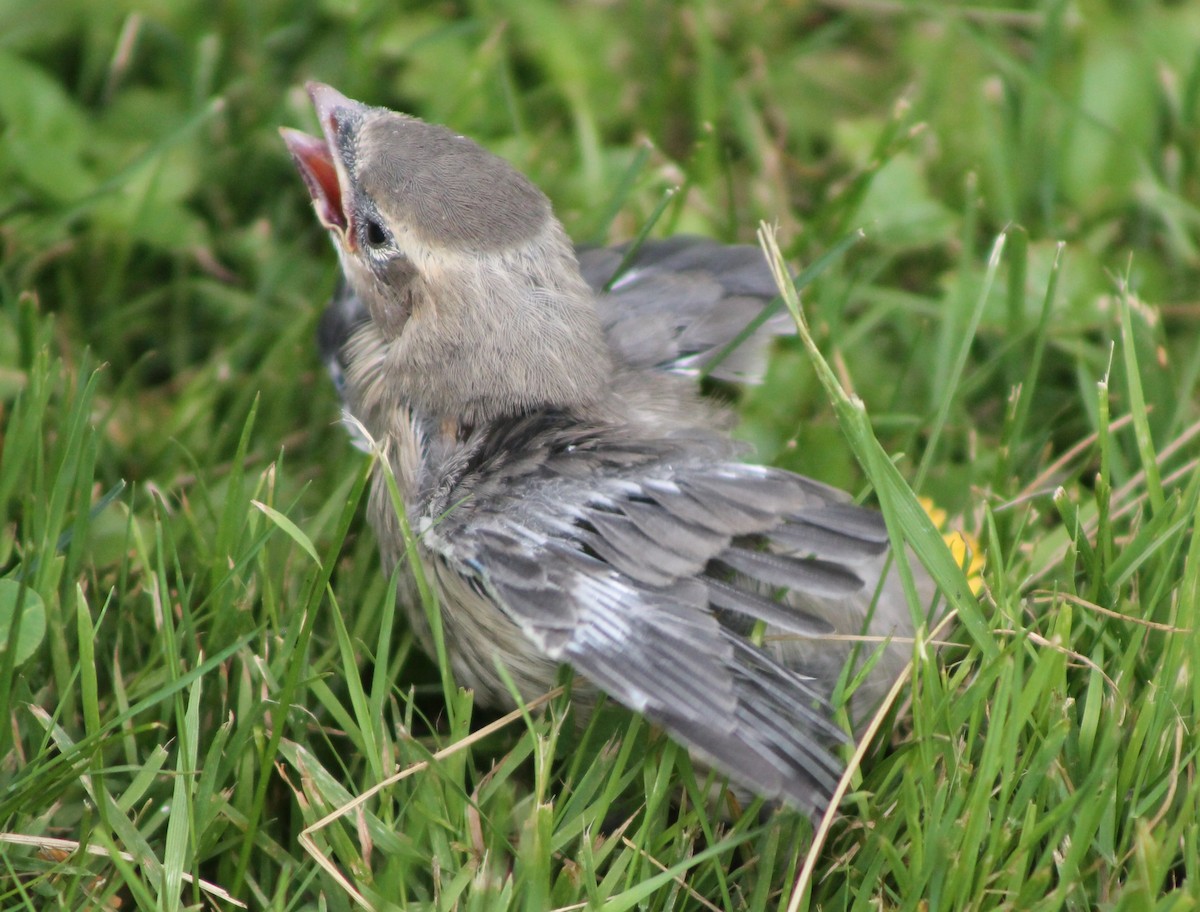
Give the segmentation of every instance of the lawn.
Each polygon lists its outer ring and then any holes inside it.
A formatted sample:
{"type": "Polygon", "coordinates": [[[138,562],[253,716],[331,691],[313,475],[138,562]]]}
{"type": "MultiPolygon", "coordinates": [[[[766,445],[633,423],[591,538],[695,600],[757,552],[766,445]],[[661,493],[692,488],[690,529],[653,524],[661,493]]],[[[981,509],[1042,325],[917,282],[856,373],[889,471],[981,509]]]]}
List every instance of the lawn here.
{"type": "Polygon", "coordinates": [[[1200,905],[1200,678],[1200,472],[1200,3],[1002,2],[495,0],[491,2],[0,0],[0,822],[0,909],[137,909],[724,910],[1193,909],[1200,905]],[[712,390],[734,402],[757,458],[842,486],[878,506],[948,585],[957,574],[912,495],[929,499],[986,557],[977,596],[955,600],[956,624],[914,644],[911,677],[865,750],[828,832],[797,813],[754,806],[728,820],[709,815],[687,755],[638,718],[613,706],[579,726],[566,689],[509,718],[477,707],[421,653],[398,613],[362,513],[369,459],[350,446],[313,340],[317,318],[335,283],[335,260],[276,130],[315,127],[302,83],[308,79],[451,126],[511,160],[545,190],[576,241],[609,242],[684,232],[755,244],[764,221],[798,283],[807,337],[779,341],[761,387],[712,390]]]}

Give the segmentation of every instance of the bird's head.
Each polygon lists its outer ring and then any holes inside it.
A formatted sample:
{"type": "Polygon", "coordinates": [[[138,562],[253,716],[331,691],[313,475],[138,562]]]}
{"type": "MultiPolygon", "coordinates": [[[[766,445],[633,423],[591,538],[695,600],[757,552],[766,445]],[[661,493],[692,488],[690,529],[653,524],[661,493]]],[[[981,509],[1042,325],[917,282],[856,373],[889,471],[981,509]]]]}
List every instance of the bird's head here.
{"type": "Polygon", "coordinates": [[[596,313],[592,292],[580,276],[573,249],[544,194],[507,162],[444,127],[349,99],[327,85],[308,84],[323,135],[317,137],[286,128],[281,131],[322,223],[330,232],[348,282],[365,304],[371,319],[349,344],[347,381],[365,407],[407,405],[432,418],[473,424],[542,407],[570,409],[585,406],[603,395],[611,368],[609,352],[596,313]]]}

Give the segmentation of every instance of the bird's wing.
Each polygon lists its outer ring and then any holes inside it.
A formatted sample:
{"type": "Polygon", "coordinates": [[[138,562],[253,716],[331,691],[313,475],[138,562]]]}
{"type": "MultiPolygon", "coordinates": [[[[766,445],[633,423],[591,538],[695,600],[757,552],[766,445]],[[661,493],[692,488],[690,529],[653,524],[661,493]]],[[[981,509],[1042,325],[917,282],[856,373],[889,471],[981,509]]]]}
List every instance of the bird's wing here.
{"type": "Polygon", "coordinates": [[[736,346],[731,345],[779,294],[761,250],[750,245],[728,245],[695,236],[678,236],[663,240],[646,241],[627,257],[629,245],[576,249],[582,275],[600,294],[596,302],[610,345],[622,361],[636,367],[652,368],[693,375],[705,370],[716,378],[758,383],[765,368],[765,347],[772,337],[795,331],[788,315],[780,308],[736,346]]]}
{"type": "MultiPolygon", "coordinates": [[[[860,594],[870,585],[855,568],[873,563],[886,548],[886,535],[874,514],[845,503],[841,494],[797,475],[761,467],[687,457],[696,449],[675,444],[625,446],[612,439],[597,447],[587,439],[563,438],[536,458],[508,466],[477,464],[478,489],[444,513],[426,534],[426,545],[488,596],[550,659],[568,663],[619,702],[646,715],[717,768],[758,793],[813,812],[823,808],[842,770],[830,747],[844,736],[830,720],[829,685],[783,664],[741,635],[760,620],[797,637],[819,637],[832,629],[818,614],[770,597],[775,590],[791,589],[810,607],[860,594]]],[[[511,440],[494,450],[512,453],[511,440]]]]}
{"type": "Polygon", "coordinates": [[[346,375],[348,364],[345,348],[357,329],[369,321],[370,317],[365,305],[361,299],[350,287],[343,275],[339,272],[333,296],[321,315],[317,329],[317,348],[342,403],[341,416],[343,425],[354,447],[364,452],[370,452],[371,444],[352,412],[353,397],[349,389],[346,375]]]}
{"type": "Polygon", "coordinates": [[[345,347],[358,328],[369,321],[370,317],[364,303],[352,290],[339,271],[333,296],[320,317],[317,330],[317,341],[318,351],[325,363],[339,395],[345,397],[346,380],[345,375],[347,367],[345,347]]]}

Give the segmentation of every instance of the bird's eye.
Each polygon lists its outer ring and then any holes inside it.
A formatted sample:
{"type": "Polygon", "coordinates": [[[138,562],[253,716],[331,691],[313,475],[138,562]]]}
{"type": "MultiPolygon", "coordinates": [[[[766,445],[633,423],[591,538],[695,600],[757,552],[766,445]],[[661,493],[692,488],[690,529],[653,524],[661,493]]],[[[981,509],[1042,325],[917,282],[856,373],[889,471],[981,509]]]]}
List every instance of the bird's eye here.
{"type": "Polygon", "coordinates": [[[364,227],[364,235],[367,245],[373,248],[380,248],[385,246],[390,242],[390,236],[386,230],[378,220],[372,218],[366,220],[364,227]]]}

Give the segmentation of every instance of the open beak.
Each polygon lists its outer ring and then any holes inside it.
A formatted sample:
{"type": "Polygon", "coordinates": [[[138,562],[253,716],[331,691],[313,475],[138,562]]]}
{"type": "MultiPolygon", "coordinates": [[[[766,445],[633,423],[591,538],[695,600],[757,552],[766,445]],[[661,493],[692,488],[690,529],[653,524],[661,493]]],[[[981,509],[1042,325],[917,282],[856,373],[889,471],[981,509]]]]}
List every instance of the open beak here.
{"type": "Polygon", "coordinates": [[[350,218],[344,203],[348,177],[339,152],[338,134],[349,121],[367,110],[367,106],[348,98],[329,86],[310,81],[306,87],[313,102],[323,136],[317,137],[289,128],[280,128],[280,132],[312,199],[315,211],[322,225],[340,237],[343,242],[352,247],[354,234],[350,229],[350,218]]]}

